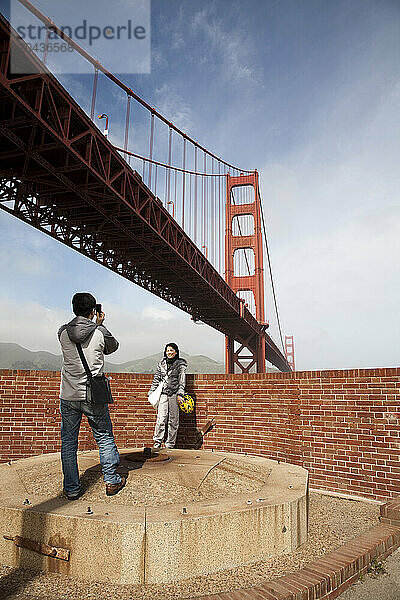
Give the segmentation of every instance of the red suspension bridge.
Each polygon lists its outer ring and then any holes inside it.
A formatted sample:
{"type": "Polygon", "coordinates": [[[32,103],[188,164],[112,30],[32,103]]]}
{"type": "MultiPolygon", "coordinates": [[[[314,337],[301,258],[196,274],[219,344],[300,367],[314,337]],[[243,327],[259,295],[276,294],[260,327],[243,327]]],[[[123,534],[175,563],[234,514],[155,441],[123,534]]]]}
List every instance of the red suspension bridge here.
{"type": "MultiPolygon", "coordinates": [[[[266,359],[283,371],[292,370],[286,356],[268,334],[264,311],[264,253],[270,263],[257,172],[242,170],[212,153],[174,125],[88,54],[29,2],[20,0],[48,29],[42,60],[17,36],[4,17],[0,18],[0,208],[146,289],[190,314],[195,321],[200,320],[226,335],[226,372],[257,370],[264,373],[266,359]],[[47,43],[50,33],[59,35],[80,57],[93,65],[93,82],[89,114],[75,101],[47,67],[47,43]],[[107,80],[126,97],[124,138],[114,146],[95,124],[100,77],[107,80]]],[[[273,281],[271,275],[272,291],[277,312],[273,281]]],[[[280,338],[283,345],[278,316],[280,338]]]]}

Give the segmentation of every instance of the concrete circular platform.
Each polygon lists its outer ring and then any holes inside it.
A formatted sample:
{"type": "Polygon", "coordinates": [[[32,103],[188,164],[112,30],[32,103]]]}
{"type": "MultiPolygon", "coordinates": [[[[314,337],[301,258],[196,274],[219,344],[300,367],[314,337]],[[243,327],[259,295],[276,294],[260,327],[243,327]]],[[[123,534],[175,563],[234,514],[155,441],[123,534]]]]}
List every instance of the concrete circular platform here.
{"type": "Polygon", "coordinates": [[[0,465],[0,521],[2,534],[0,540],[0,562],[12,566],[21,566],[68,574],[89,580],[135,584],[171,582],[252,563],[278,554],[291,552],[307,539],[307,471],[300,467],[253,456],[230,453],[193,450],[165,450],[158,455],[145,457],[142,450],[133,448],[121,450],[121,471],[129,475],[126,487],[115,497],[105,496],[97,451],[79,452],[79,462],[84,493],[78,501],[70,502],[61,495],[61,470],[59,454],[42,455],[0,465]],[[70,551],[67,560],[40,553],[51,552],[53,547],[70,551]]]}

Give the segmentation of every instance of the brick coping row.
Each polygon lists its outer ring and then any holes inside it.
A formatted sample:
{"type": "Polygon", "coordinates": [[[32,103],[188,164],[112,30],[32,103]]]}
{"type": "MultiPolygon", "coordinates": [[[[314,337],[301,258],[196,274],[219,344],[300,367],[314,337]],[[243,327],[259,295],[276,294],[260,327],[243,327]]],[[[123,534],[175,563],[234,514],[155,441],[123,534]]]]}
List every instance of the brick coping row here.
{"type": "Polygon", "coordinates": [[[195,600],[332,600],[336,598],[358,579],[360,575],[366,573],[369,565],[374,558],[378,560],[384,559],[400,546],[400,497],[381,506],[381,524],[373,527],[368,531],[349,541],[338,549],[310,563],[302,569],[296,572],[256,587],[198,597],[195,600]]]}
{"type": "MultiPolygon", "coordinates": [[[[241,381],[263,379],[311,379],[338,378],[381,377],[396,377],[400,376],[400,366],[394,366],[392,367],[362,368],[344,369],[333,369],[306,371],[280,372],[233,374],[218,373],[214,374],[189,374],[197,380],[221,380],[229,378],[230,380],[241,381]]],[[[60,370],[53,371],[14,369],[0,369],[0,376],[18,376],[23,375],[27,377],[33,376],[46,377],[55,375],[60,377],[60,370]]],[[[135,379],[148,379],[152,377],[152,374],[134,373],[114,373],[110,371],[108,373],[118,378],[135,379]]]]}

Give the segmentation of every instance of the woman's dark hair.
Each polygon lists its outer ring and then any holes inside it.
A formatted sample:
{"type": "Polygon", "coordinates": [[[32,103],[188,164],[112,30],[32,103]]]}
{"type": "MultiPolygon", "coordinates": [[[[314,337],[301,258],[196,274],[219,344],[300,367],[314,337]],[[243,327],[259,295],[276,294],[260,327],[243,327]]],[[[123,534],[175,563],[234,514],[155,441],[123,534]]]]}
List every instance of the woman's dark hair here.
{"type": "Polygon", "coordinates": [[[86,293],[77,293],[73,296],[72,301],[72,305],[73,311],[76,316],[83,316],[88,318],[90,314],[96,305],[96,300],[92,294],[84,292],[86,293]]]}
{"type": "Polygon", "coordinates": [[[167,343],[164,350],[164,357],[167,357],[166,351],[168,347],[172,347],[176,352],[176,358],[179,358],[179,349],[177,345],[178,344],[172,343],[167,343]]]}

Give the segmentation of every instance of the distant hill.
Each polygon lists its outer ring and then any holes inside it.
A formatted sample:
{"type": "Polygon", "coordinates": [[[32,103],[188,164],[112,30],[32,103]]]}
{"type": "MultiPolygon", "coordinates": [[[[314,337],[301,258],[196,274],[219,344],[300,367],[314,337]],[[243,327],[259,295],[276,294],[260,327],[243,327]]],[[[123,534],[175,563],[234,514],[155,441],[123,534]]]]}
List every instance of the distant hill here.
{"type": "Polygon", "coordinates": [[[61,368],[62,361],[61,357],[45,351],[32,352],[14,343],[4,343],[0,342],[0,369],[53,370],[60,370],[61,368]]]}
{"type": "MultiPolygon", "coordinates": [[[[162,353],[158,353],[147,357],[120,364],[115,364],[106,362],[106,370],[110,372],[145,373],[154,373],[158,362],[162,359],[162,353]]],[[[187,360],[188,366],[187,373],[224,373],[224,364],[216,361],[203,355],[198,355],[192,356],[185,353],[181,353],[181,356],[187,360]]]]}
{"type": "MultiPolygon", "coordinates": [[[[47,370],[52,371],[61,369],[62,361],[61,355],[57,355],[44,351],[32,352],[22,347],[17,344],[0,342],[0,369],[43,370],[47,370]]],[[[105,369],[108,372],[121,373],[154,373],[157,364],[162,357],[162,353],[158,353],[151,356],[134,360],[120,364],[116,364],[105,361],[105,369]]],[[[224,373],[224,365],[205,356],[201,355],[193,356],[183,353],[182,356],[188,361],[188,373],[224,373]]]]}

